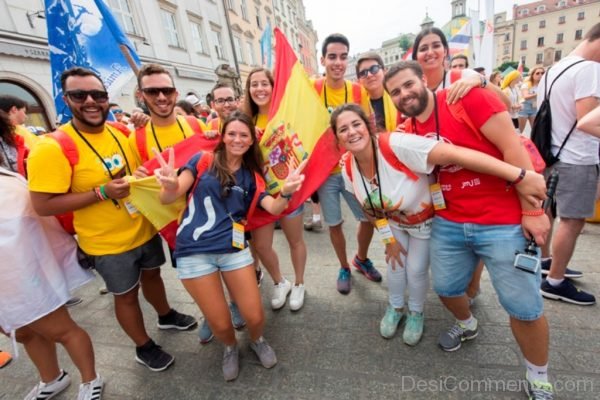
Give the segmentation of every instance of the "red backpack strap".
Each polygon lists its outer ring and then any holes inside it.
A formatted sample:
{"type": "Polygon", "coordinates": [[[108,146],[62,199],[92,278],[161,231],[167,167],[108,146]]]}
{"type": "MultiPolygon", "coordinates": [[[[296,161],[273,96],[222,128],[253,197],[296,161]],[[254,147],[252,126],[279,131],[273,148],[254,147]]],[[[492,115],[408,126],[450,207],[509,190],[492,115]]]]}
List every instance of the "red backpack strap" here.
{"type": "Polygon", "coordinates": [[[462,70],[455,69],[451,69],[450,72],[450,84],[451,84],[457,81],[462,78],[462,70]]]}
{"type": "Polygon", "coordinates": [[[105,123],[121,132],[121,133],[127,137],[129,137],[129,136],[131,132],[130,131],[125,124],[115,121],[106,121],[105,123]]]}
{"type": "Polygon", "coordinates": [[[481,134],[479,130],[475,125],[467,113],[462,103],[462,100],[460,100],[453,104],[449,104],[448,108],[453,117],[457,120],[467,125],[475,134],[478,139],[482,138],[481,134]]]}
{"type": "Polygon", "coordinates": [[[384,158],[393,168],[406,174],[410,179],[415,181],[418,180],[418,176],[402,163],[397,157],[391,148],[390,143],[390,133],[380,133],[378,137],[378,141],[380,150],[384,158]]]}
{"type": "Polygon", "coordinates": [[[360,106],[362,105],[362,87],[360,84],[353,82],[352,85],[352,89],[353,99],[354,103],[360,106]]]}
{"type": "Polygon", "coordinates": [[[17,155],[17,171],[21,176],[26,177],[26,161],[29,151],[29,150],[25,145],[24,138],[19,135],[14,135],[16,147],[17,155]]]}
{"type": "Polygon", "coordinates": [[[187,122],[191,128],[195,135],[196,134],[202,134],[203,132],[202,128],[198,120],[198,119],[193,116],[186,116],[185,118],[187,122]]]}
{"type": "Polygon", "coordinates": [[[314,81],[314,87],[318,94],[320,96],[323,89],[324,81],[324,79],[323,78],[319,78],[314,81]]]}
{"type": "Polygon", "coordinates": [[[72,169],[79,161],[79,156],[77,147],[73,139],[65,132],[59,129],[55,131],[48,134],[48,136],[54,139],[59,145],[63,153],[67,159],[72,169]]]}
{"type": "Polygon", "coordinates": [[[342,155],[341,161],[343,165],[343,167],[351,183],[353,181],[352,168],[351,169],[352,161],[352,154],[348,151],[342,155]]]}
{"type": "Polygon", "coordinates": [[[202,152],[196,165],[196,172],[197,172],[195,180],[189,192],[188,199],[188,205],[191,200],[194,192],[199,182],[200,178],[205,171],[211,166],[213,159],[213,153],[209,152],[202,152]]]}
{"type": "Polygon", "coordinates": [[[259,197],[261,193],[265,192],[266,185],[262,175],[257,172],[254,172],[254,177],[256,189],[246,216],[246,220],[250,220],[250,219],[254,212],[258,204],[259,197]]]}
{"type": "Polygon", "coordinates": [[[149,160],[147,149],[146,126],[141,126],[136,128],[135,132],[136,138],[135,136],[136,147],[138,151],[140,158],[142,164],[149,160]]]}

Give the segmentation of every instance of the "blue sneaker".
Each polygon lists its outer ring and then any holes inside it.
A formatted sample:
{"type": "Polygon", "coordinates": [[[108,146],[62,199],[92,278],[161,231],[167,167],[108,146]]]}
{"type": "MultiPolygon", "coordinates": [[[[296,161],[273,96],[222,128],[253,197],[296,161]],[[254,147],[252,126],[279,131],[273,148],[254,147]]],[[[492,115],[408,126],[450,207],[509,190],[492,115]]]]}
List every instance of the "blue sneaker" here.
{"type": "Polygon", "coordinates": [[[198,335],[200,339],[200,343],[202,344],[206,344],[210,342],[213,339],[214,335],[205,318],[204,318],[199,330],[198,335]]]}
{"type": "Polygon", "coordinates": [[[337,289],[339,293],[344,294],[348,294],[351,290],[351,272],[349,268],[340,268],[339,274],[337,280],[337,289]]]}
{"type": "Polygon", "coordinates": [[[402,311],[398,311],[390,305],[388,305],[385,313],[380,323],[380,332],[381,336],[387,339],[392,338],[395,334],[400,323],[404,315],[402,311]]]}
{"type": "Polygon", "coordinates": [[[231,314],[232,323],[235,329],[238,330],[243,328],[246,324],[246,322],[241,315],[237,306],[234,302],[230,302],[229,307],[231,314]]]}
{"type": "Polygon", "coordinates": [[[370,259],[368,258],[364,260],[360,260],[356,255],[352,262],[352,263],[356,269],[364,275],[368,279],[375,282],[381,282],[382,278],[381,274],[375,269],[370,259]]]}
{"type": "MultiPolygon", "coordinates": [[[[543,276],[547,276],[549,273],[551,267],[552,259],[553,258],[549,258],[541,261],[541,272],[543,276]]],[[[575,270],[568,268],[566,268],[564,276],[565,278],[569,278],[574,279],[581,278],[584,274],[580,271],[575,270]]]]}
{"type": "Polygon", "coordinates": [[[581,290],[574,286],[572,282],[568,279],[564,279],[560,285],[555,287],[546,281],[542,282],[540,291],[542,296],[545,298],[553,300],[559,300],[578,305],[592,305],[596,303],[596,299],[593,295],[581,290]]]}

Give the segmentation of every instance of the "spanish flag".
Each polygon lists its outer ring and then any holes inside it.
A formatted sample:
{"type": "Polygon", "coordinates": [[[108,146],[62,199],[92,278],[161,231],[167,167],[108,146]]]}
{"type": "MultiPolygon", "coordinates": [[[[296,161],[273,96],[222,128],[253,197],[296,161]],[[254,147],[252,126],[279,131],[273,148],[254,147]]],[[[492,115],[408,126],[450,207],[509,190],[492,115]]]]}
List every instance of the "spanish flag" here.
{"type": "MultiPolygon", "coordinates": [[[[288,214],[300,206],[327,178],[330,172],[339,162],[342,152],[329,125],[329,114],[320,100],[303,67],[282,32],[276,27],[274,34],[276,42],[275,57],[274,84],[268,123],[260,142],[261,151],[263,156],[263,168],[267,191],[272,195],[277,195],[290,170],[308,158],[308,162],[304,170],[305,180],[300,190],[294,194],[284,214],[288,214]]],[[[247,225],[250,230],[280,218],[272,215],[258,208],[247,225]]]]}

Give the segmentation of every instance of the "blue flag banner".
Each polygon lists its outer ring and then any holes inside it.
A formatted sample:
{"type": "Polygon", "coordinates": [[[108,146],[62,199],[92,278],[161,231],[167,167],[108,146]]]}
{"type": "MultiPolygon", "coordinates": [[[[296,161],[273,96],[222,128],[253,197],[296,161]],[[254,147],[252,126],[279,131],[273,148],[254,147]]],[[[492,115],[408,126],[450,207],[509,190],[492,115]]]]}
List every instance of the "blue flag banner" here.
{"type": "Polygon", "coordinates": [[[272,29],[270,23],[267,24],[260,39],[261,57],[262,65],[267,68],[272,70],[272,29]]]}
{"type": "Polygon", "coordinates": [[[92,70],[100,75],[111,97],[116,96],[124,85],[126,85],[135,74],[130,64],[140,66],[140,61],[131,43],[110,11],[102,0],[45,0],[45,7],[53,84],[53,92],[57,114],[57,121],[62,124],[71,118],[70,111],[62,99],[63,95],[60,82],[60,77],[63,71],[75,66],[85,67],[92,70]]]}

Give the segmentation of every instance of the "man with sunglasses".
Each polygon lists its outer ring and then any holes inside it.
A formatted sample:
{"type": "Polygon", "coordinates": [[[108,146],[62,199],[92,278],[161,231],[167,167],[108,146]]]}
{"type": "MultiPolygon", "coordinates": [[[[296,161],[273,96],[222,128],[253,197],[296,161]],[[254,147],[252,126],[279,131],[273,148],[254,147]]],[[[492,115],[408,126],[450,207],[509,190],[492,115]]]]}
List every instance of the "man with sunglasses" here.
{"type": "Polygon", "coordinates": [[[129,195],[129,183],[123,176],[130,175],[138,164],[125,136],[105,123],[109,108],[107,91],[99,76],[90,70],[76,67],[62,73],[61,82],[65,103],[72,112],[72,120],[58,129],[52,137],[45,138],[36,145],[28,160],[29,187],[34,208],[41,216],[56,215],[73,211],[75,229],[80,247],[105,281],[108,291],[114,295],[115,314],[121,327],[136,345],[136,361],[155,371],[165,370],[173,363],[174,357],[164,351],[148,336],[138,298],[140,285],[145,298],[158,313],[158,328],[185,330],[197,324],[193,317],[179,313],[169,306],[159,268],[165,261],[161,240],[154,228],[126,199],[129,195]]]}
{"type": "Polygon", "coordinates": [[[387,92],[384,90],[383,81],[385,70],[383,61],[377,53],[373,52],[368,52],[361,55],[358,59],[356,65],[356,71],[359,82],[367,91],[376,129],[379,132],[389,132],[394,131],[400,122],[401,114],[397,110],[387,92]]]}

